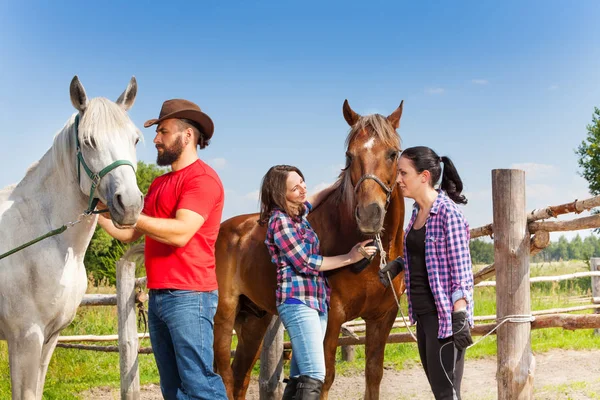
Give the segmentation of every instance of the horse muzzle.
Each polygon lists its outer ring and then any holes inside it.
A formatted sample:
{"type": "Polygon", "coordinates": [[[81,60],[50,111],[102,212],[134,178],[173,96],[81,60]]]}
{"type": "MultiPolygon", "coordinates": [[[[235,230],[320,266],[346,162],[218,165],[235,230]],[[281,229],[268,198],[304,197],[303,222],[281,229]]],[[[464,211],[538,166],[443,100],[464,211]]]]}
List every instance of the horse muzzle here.
{"type": "Polygon", "coordinates": [[[358,227],[361,232],[366,235],[372,235],[380,233],[382,232],[385,213],[385,208],[375,202],[374,202],[364,206],[358,205],[355,210],[355,216],[358,227]]]}
{"type": "Polygon", "coordinates": [[[132,190],[130,191],[117,191],[108,202],[107,206],[108,206],[112,219],[116,226],[123,227],[131,227],[135,225],[143,208],[143,196],[139,190],[132,190]]]}

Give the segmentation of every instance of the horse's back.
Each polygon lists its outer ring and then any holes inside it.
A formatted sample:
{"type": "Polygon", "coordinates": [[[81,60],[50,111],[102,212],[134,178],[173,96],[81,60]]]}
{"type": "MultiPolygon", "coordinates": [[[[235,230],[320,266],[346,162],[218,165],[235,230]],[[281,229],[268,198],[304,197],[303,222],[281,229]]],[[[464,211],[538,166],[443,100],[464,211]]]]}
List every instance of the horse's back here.
{"type": "Polygon", "coordinates": [[[216,245],[216,269],[220,296],[235,296],[244,295],[259,307],[271,313],[275,313],[276,267],[272,264],[265,242],[267,228],[258,224],[258,214],[246,214],[230,218],[222,223],[216,245]]]}

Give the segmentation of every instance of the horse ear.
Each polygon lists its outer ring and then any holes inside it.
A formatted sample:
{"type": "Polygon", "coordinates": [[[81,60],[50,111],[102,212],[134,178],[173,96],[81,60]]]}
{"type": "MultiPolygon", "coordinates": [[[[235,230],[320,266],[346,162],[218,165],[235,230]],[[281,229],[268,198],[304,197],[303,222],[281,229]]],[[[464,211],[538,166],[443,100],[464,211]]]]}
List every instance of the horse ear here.
{"type": "Polygon", "coordinates": [[[349,105],[347,98],[344,102],[343,107],[343,114],[346,121],[351,127],[355,125],[361,117],[361,116],[353,111],[349,105]]]}
{"type": "Polygon", "coordinates": [[[84,87],[79,80],[78,76],[74,76],[71,82],[70,87],[70,95],[71,101],[73,105],[78,111],[82,112],[86,109],[87,105],[87,98],[84,87]]]}
{"type": "Polygon", "coordinates": [[[403,100],[402,100],[398,108],[391,114],[387,117],[388,122],[392,125],[395,130],[398,129],[400,123],[400,119],[403,111],[403,100]]]}
{"type": "Polygon", "coordinates": [[[130,109],[134,104],[137,93],[137,82],[135,76],[132,77],[127,87],[123,93],[119,97],[115,103],[120,106],[126,111],[130,109]]]}

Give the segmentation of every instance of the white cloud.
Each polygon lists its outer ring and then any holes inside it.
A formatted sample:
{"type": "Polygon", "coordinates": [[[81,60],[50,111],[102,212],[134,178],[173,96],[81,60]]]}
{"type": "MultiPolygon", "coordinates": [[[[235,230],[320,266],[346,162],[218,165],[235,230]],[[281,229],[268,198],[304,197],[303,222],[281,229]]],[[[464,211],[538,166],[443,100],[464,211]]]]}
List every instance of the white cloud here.
{"type": "Polygon", "coordinates": [[[322,182],[318,184],[312,189],[312,193],[315,193],[320,191],[332,185],[332,183],[330,183],[322,182]]]}
{"type": "Polygon", "coordinates": [[[258,201],[259,197],[259,191],[257,190],[255,190],[244,195],[243,198],[247,200],[258,201]]]}
{"type": "Polygon", "coordinates": [[[445,93],[445,89],[440,87],[435,87],[433,88],[428,88],[424,91],[428,94],[434,95],[441,94],[445,93]]]}
{"type": "Polygon", "coordinates": [[[548,90],[553,91],[558,89],[560,87],[557,85],[552,85],[548,87],[548,90]]]}
{"type": "Polygon", "coordinates": [[[484,190],[468,191],[464,192],[465,197],[467,198],[469,202],[474,201],[491,201],[492,197],[491,189],[482,189],[484,190]]]}
{"type": "Polygon", "coordinates": [[[535,163],[515,163],[510,166],[511,169],[520,169],[525,171],[526,175],[526,179],[531,180],[536,180],[554,177],[558,174],[559,171],[558,168],[552,165],[535,163]]]}
{"type": "Polygon", "coordinates": [[[216,170],[224,169],[227,164],[227,162],[225,158],[216,158],[209,160],[206,162],[216,170]]]}
{"type": "Polygon", "coordinates": [[[474,84],[479,85],[487,85],[489,83],[488,80],[484,79],[473,79],[470,81],[474,84]]]}

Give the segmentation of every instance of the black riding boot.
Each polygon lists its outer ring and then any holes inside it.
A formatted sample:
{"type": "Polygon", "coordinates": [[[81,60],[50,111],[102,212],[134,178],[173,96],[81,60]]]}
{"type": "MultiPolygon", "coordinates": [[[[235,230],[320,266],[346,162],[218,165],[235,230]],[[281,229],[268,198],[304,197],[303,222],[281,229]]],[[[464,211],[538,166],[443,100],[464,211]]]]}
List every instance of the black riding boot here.
{"type": "Polygon", "coordinates": [[[283,394],[282,400],[296,400],[295,394],[296,394],[297,387],[299,378],[297,377],[290,377],[287,383],[284,391],[283,394]]]}
{"type": "Polygon", "coordinates": [[[308,376],[302,375],[299,379],[297,386],[296,394],[294,400],[319,400],[323,383],[319,380],[312,378],[308,376]]]}

